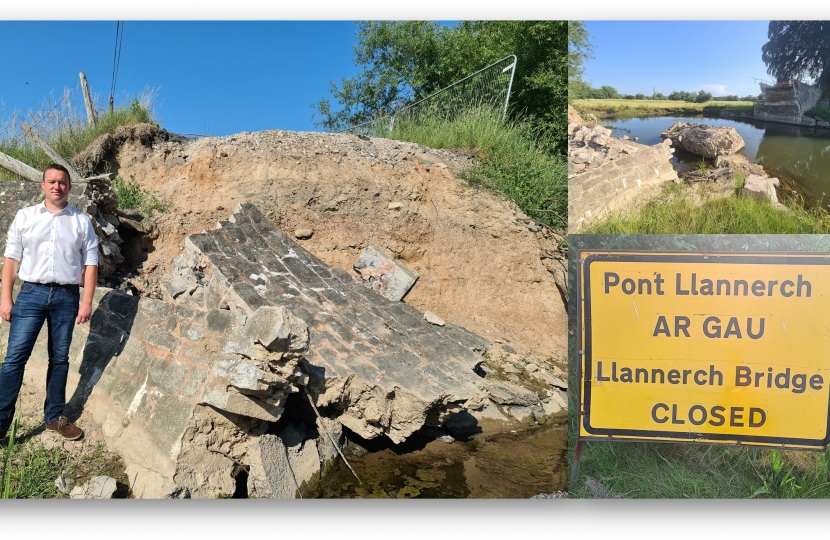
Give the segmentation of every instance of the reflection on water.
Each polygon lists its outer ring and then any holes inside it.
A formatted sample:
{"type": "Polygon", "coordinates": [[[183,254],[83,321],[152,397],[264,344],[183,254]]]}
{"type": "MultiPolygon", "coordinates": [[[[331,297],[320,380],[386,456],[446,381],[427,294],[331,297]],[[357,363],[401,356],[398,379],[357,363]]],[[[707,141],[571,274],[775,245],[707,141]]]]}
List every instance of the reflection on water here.
{"type": "Polygon", "coordinates": [[[450,444],[436,440],[418,440],[417,436],[411,437],[406,443],[373,450],[362,457],[348,456],[349,462],[363,482],[359,484],[341,461],[307,497],[351,498],[529,498],[536,494],[567,490],[567,424],[565,418],[549,420],[543,427],[519,429],[515,432],[483,433],[468,441],[455,441],[450,444]]]}
{"type": "Polygon", "coordinates": [[[826,128],[814,128],[749,120],[737,120],[721,118],[681,117],[651,117],[647,118],[628,118],[603,120],[603,124],[613,130],[613,135],[619,137],[626,135],[632,138],[638,137],[641,144],[653,145],[662,142],[660,134],[677,121],[732,127],[736,129],[746,143],[743,153],[753,161],[761,163],[768,174],[797,185],[809,196],[818,201],[824,198],[823,205],[830,204],[830,131],[826,128]]]}

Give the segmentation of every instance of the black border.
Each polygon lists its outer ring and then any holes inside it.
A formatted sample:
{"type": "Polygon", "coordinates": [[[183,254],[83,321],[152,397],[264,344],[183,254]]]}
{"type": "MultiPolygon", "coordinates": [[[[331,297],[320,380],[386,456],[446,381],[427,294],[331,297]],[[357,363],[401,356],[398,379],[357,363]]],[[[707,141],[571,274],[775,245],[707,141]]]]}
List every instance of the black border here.
{"type": "Polygon", "coordinates": [[[780,445],[793,445],[813,447],[824,447],[830,443],[830,384],[828,384],[828,420],[824,440],[720,434],[697,432],[685,432],[596,428],[590,425],[591,372],[592,368],[591,356],[592,352],[590,276],[590,265],[594,262],[616,261],[621,262],[669,262],[692,263],[771,264],[830,265],[830,257],[827,253],[803,252],[796,254],[792,252],[777,252],[719,253],[659,252],[652,254],[647,252],[627,251],[617,252],[586,248],[578,251],[578,263],[583,269],[582,276],[577,269],[577,278],[583,277],[584,283],[579,283],[577,309],[584,309],[584,319],[578,315],[578,328],[584,323],[584,355],[577,353],[582,391],[579,398],[585,431],[593,435],[660,438],[666,439],[719,441],[717,440],[780,445]],[[583,252],[605,251],[605,253],[595,253],[583,259],[583,252]],[[584,374],[582,373],[583,359],[579,356],[584,356],[584,374]]]}

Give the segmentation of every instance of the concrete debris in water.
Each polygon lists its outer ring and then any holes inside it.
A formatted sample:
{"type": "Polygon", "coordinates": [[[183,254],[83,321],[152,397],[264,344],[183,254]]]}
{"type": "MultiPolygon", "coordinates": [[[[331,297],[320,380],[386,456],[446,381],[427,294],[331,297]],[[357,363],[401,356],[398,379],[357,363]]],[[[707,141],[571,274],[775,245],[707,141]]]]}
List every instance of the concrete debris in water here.
{"type": "Polygon", "coordinates": [[[734,128],[722,126],[711,126],[703,124],[691,124],[684,122],[676,122],[660,135],[666,140],[671,140],[673,145],[686,151],[710,159],[714,159],[722,155],[735,154],[745,147],[745,142],[734,128]]]}

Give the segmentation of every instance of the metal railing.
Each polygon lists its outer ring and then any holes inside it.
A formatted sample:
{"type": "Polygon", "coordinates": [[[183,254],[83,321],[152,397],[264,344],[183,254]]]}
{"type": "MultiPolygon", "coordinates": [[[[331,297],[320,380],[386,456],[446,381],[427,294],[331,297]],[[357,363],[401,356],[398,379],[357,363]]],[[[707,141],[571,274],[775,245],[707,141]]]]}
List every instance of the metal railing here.
{"type": "Polygon", "coordinates": [[[346,128],[342,132],[384,137],[390,135],[396,122],[402,120],[417,122],[421,119],[438,117],[447,120],[451,120],[463,113],[476,108],[487,107],[500,111],[503,118],[507,112],[517,60],[516,55],[509,55],[442,89],[421,100],[399,108],[372,120],[346,128]]]}

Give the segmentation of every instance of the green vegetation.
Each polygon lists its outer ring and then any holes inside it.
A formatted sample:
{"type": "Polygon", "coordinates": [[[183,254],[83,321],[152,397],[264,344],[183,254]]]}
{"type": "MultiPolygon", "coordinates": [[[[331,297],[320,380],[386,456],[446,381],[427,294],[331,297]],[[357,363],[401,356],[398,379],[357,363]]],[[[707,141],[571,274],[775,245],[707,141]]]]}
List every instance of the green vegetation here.
{"type": "Polygon", "coordinates": [[[813,118],[819,118],[825,121],[830,122],[830,108],[822,108],[814,107],[803,114],[806,116],[813,118]]]}
{"type": "Polygon", "coordinates": [[[583,454],[577,486],[569,492],[571,498],[617,497],[628,498],[830,498],[830,482],[828,478],[828,463],[830,450],[824,453],[797,451],[787,451],[692,444],[622,443],[588,441],[583,454]]]}
{"type": "Polygon", "coordinates": [[[118,209],[137,211],[147,217],[151,217],[155,211],[163,212],[170,209],[172,202],[164,199],[160,199],[150,193],[138,183],[132,175],[128,182],[119,176],[112,183],[112,188],[118,197],[119,201],[118,209]]]}
{"type": "MultiPolygon", "coordinates": [[[[593,58],[592,53],[592,45],[590,41],[590,35],[587,31],[582,21],[568,21],[568,99],[569,103],[575,99],[588,97],[589,86],[582,79],[585,61],[593,58]]],[[[601,87],[604,89],[611,89],[615,95],[617,91],[611,87],[601,87]]],[[[615,97],[617,96],[604,96],[602,97],[615,97]]]]}
{"type": "Polygon", "coordinates": [[[433,119],[416,123],[398,122],[390,138],[413,142],[435,148],[465,148],[474,150],[480,157],[480,163],[473,169],[462,174],[471,183],[500,191],[516,202],[527,215],[558,230],[566,226],[567,204],[567,169],[563,162],[544,151],[547,135],[526,122],[515,120],[502,121],[500,114],[484,109],[474,111],[452,121],[433,119]]]}
{"type": "Polygon", "coordinates": [[[736,171],[733,175],[733,180],[734,178],[735,182],[736,189],[741,190],[745,185],[745,179],[744,175],[740,172],[736,171]]]}
{"type": "Polygon", "coordinates": [[[20,412],[12,424],[10,433],[8,435],[8,440],[3,465],[2,479],[3,481],[3,494],[2,498],[6,499],[10,498],[10,486],[12,471],[12,457],[14,453],[14,449],[16,444],[16,440],[20,422],[20,412]]]}
{"type": "Polygon", "coordinates": [[[752,115],[755,104],[749,101],[709,101],[701,103],[689,103],[684,101],[670,100],[591,99],[590,99],[576,99],[571,104],[581,113],[591,113],[601,117],[613,116],[617,117],[626,116],[669,116],[673,115],[694,116],[703,114],[712,116],[721,114],[727,111],[737,114],[752,115]]]}
{"type": "Polygon", "coordinates": [[[514,53],[518,60],[511,92],[510,115],[521,116],[549,135],[543,142],[552,145],[548,151],[564,152],[566,145],[566,129],[561,116],[567,101],[566,78],[570,56],[566,54],[566,38],[570,25],[565,21],[464,21],[451,25],[430,21],[372,21],[358,23],[358,43],[355,47],[355,62],[362,70],[355,78],[343,78],[339,84],[332,83],[331,93],[338,106],[334,108],[327,98],[313,106],[321,119],[315,124],[333,131],[385,116],[391,110],[426,97],[486,66],[514,53]]]}
{"type": "Polygon", "coordinates": [[[779,82],[812,79],[823,89],[830,89],[830,58],[827,53],[828,30],[826,21],[813,20],[811,21],[770,21],[768,28],[768,42],[762,46],[762,59],[771,75],[779,82]]]}
{"type": "MultiPolygon", "coordinates": [[[[3,498],[19,499],[40,498],[66,498],[68,495],[58,490],[55,481],[59,476],[77,485],[81,485],[95,476],[102,475],[111,476],[123,484],[126,480],[123,471],[123,463],[115,456],[106,452],[100,443],[93,447],[84,449],[81,455],[73,455],[59,446],[49,449],[35,436],[43,424],[32,426],[24,426],[17,429],[17,436],[14,442],[10,440],[3,452],[6,457],[3,472],[4,491],[3,498]]],[[[119,496],[124,497],[128,493],[122,492],[119,496]]]]}
{"type": "Polygon", "coordinates": [[[665,187],[659,195],[638,209],[627,213],[615,213],[599,222],[586,227],[579,233],[590,234],[811,234],[827,234],[830,230],[830,215],[820,208],[806,209],[801,198],[791,197],[782,201],[789,211],[779,210],[769,203],[760,201],[753,197],[731,197],[708,201],[697,207],[685,184],[672,184],[665,187]]]}
{"type": "MultiPolygon", "coordinates": [[[[140,123],[154,123],[151,111],[151,91],[140,98],[132,99],[129,103],[110,112],[101,112],[96,126],[87,125],[85,114],[73,104],[67,92],[56,105],[47,100],[36,113],[30,112],[26,120],[44,140],[62,156],[68,160],[80,152],[99,136],[105,133],[113,133],[118,126],[140,123]]],[[[0,126],[0,151],[39,170],[42,170],[53,161],[40,148],[19,132],[20,119],[16,113],[0,126]]],[[[17,176],[7,170],[0,168],[0,180],[18,180],[17,176]]]]}

